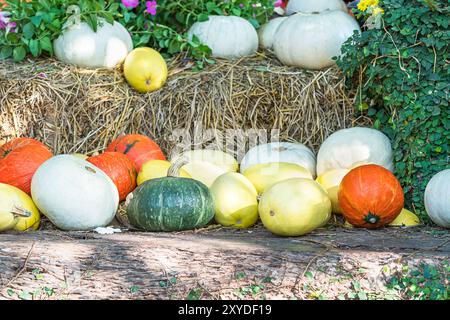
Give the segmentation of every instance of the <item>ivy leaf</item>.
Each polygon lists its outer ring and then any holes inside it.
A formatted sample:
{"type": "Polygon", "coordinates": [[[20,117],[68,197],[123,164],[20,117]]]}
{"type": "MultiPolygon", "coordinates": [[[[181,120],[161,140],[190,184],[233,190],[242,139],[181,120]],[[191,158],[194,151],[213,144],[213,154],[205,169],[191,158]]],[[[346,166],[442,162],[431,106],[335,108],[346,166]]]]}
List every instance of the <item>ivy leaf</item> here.
{"type": "Polygon", "coordinates": [[[23,26],[23,35],[25,39],[32,39],[35,33],[35,27],[33,23],[31,21],[23,26]]]}
{"type": "Polygon", "coordinates": [[[13,53],[13,57],[14,61],[18,62],[24,60],[26,56],[26,51],[24,47],[23,46],[19,46],[19,47],[14,48],[13,53]]]}

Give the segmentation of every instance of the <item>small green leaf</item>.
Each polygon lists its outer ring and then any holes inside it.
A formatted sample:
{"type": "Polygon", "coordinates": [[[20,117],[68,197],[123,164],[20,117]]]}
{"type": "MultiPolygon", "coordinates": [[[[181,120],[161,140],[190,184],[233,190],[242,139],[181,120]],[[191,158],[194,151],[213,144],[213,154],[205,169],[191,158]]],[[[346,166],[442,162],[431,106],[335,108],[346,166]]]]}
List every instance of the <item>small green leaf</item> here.
{"type": "Polygon", "coordinates": [[[14,48],[13,53],[13,57],[14,61],[19,62],[17,61],[22,61],[26,56],[26,51],[24,47],[22,46],[14,48]]]}

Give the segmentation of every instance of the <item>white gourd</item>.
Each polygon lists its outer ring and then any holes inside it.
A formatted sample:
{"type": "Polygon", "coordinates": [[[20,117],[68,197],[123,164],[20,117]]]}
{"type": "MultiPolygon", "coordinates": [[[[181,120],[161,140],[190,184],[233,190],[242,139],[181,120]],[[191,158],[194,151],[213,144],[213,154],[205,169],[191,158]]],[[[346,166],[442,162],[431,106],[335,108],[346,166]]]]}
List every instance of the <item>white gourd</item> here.
{"type": "Polygon", "coordinates": [[[119,204],[119,194],[112,180],[102,171],[90,163],[78,157],[70,155],[60,155],[47,160],[36,172],[32,180],[31,192],[33,200],[41,212],[54,224],[59,228],[65,230],[91,230],[97,227],[105,226],[113,220],[119,204]]]}
{"type": "Polygon", "coordinates": [[[296,164],[301,166],[309,171],[314,178],[316,175],[316,161],[314,153],[306,146],[300,143],[273,142],[266,144],[262,144],[254,147],[249,150],[242,160],[240,166],[240,172],[242,173],[250,167],[257,164],[274,163],[283,162],[296,164]]]}
{"type": "Polygon", "coordinates": [[[65,25],[63,33],[54,41],[54,51],[57,58],[66,63],[88,68],[114,68],[117,64],[122,62],[133,48],[132,40],[128,31],[119,23],[110,24],[103,19],[99,19],[99,27],[95,33],[88,24],[80,21],[79,12],[79,8],[75,6],[71,8],[73,14],[65,25]]]}
{"type": "Polygon", "coordinates": [[[207,21],[197,22],[189,29],[188,34],[189,38],[192,39],[194,35],[198,37],[200,41],[212,49],[212,56],[227,59],[235,59],[255,53],[258,47],[258,36],[256,31],[252,24],[245,19],[235,16],[217,16],[211,15],[207,21]]]}
{"type": "Polygon", "coordinates": [[[347,13],[347,7],[343,0],[290,0],[286,8],[286,15],[290,15],[294,14],[298,12],[309,13],[318,12],[322,12],[326,10],[340,10],[347,13]]]}
{"type": "Polygon", "coordinates": [[[447,169],[436,174],[429,182],[426,188],[425,193],[424,199],[426,211],[429,216],[433,222],[442,227],[450,228],[450,169],[447,169]]]}
{"type": "Polygon", "coordinates": [[[359,25],[355,19],[346,13],[336,10],[309,14],[298,13],[290,17],[282,22],[275,33],[273,45],[275,54],[282,63],[286,65],[296,66],[307,69],[319,70],[334,65],[335,61],[331,58],[341,56],[341,49],[342,45],[347,39],[353,35],[354,31],[360,31],[359,25]]]}
{"type": "Polygon", "coordinates": [[[286,17],[278,17],[271,20],[267,23],[262,26],[258,31],[259,41],[260,46],[261,46],[268,49],[272,49],[273,47],[274,37],[275,33],[282,22],[288,18],[286,17]]]}
{"type": "Polygon", "coordinates": [[[393,172],[393,155],[391,143],[388,137],[381,132],[375,129],[362,127],[353,127],[355,128],[343,129],[338,131],[329,136],[323,143],[320,148],[317,157],[317,173],[319,176],[330,170],[337,169],[351,169],[359,165],[370,163],[380,165],[393,172]]]}

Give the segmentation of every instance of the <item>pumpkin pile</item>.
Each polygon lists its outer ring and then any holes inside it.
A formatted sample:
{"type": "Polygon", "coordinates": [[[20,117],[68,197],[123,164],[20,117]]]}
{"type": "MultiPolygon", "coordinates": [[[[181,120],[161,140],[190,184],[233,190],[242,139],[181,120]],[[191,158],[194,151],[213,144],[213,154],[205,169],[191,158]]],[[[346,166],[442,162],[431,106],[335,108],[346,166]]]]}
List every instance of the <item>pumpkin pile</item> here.
{"type": "MultiPolygon", "coordinates": [[[[346,222],[345,227],[376,228],[387,226],[414,226],[420,223],[418,216],[404,208],[404,197],[402,187],[392,172],[393,160],[390,142],[386,136],[375,129],[356,127],[335,132],[324,141],[316,157],[308,147],[299,143],[277,142],[258,145],[250,149],[242,159],[240,166],[233,156],[219,150],[190,150],[174,155],[169,161],[156,142],[144,135],[134,134],[120,136],[107,147],[104,153],[89,157],[78,154],[54,156],[44,144],[31,138],[16,138],[0,147],[0,231],[11,230],[22,231],[35,230],[40,226],[40,211],[57,227],[63,230],[90,230],[110,224],[118,211],[119,202],[124,201],[127,216],[131,226],[144,231],[178,231],[204,227],[213,220],[226,227],[249,228],[260,220],[269,231],[280,236],[300,236],[326,225],[333,213],[342,215],[346,222]]],[[[450,170],[438,174],[430,181],[425,194],[426,209],[432,220],[441,227],[450,227],[448,198],[441,195],[449,193],[450,170]]]]}

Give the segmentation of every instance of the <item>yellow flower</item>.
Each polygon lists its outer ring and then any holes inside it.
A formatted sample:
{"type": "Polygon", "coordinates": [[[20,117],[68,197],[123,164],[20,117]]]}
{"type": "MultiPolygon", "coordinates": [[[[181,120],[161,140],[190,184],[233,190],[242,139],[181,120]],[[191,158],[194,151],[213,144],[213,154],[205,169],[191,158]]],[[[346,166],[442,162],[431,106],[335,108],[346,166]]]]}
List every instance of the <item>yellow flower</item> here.
{"type": "Polygon", "coordinates": [[[358,4],[357,6],[360,11],[366,11],[368,7],[374,6],[378,6],[379,2],[379,0],[361,0],[358,4]]]}
{"type": "Polygon", "coordinates": [[[372,14],[373,15],[384,14],[384,9],[383,9],[379,7],[375,7],[374,9],[373,7],[372,14]]]}

